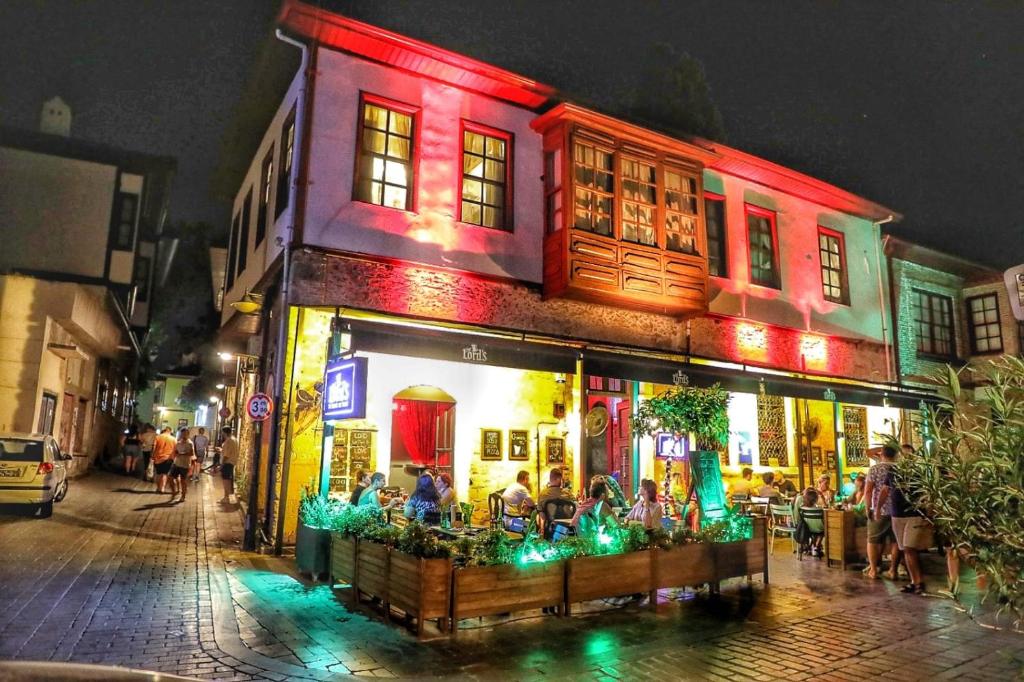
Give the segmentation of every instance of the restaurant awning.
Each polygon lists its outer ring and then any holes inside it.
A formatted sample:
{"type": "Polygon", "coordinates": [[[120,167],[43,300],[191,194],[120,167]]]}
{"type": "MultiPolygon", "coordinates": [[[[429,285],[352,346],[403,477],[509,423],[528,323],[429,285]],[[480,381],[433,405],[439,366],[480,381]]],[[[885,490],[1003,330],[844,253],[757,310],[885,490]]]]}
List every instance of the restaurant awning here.
{"type": "Polygon", "coordinates": [[[601,351],[583,350],[583,370],[585,374],[668,385],[708,386],[719,383],[725,390],[757,394],[763,390],[767,394],[797,398],[834,401],[862,405],[888,406],[906,409],[918,409],[922,401],[933,402],[937,396],[926,393],[842,383],[827,380],[784,376],[762,373],[746,369],[727,368],[640,355],[601,351]]]}
{"type": "Polygon", "coordinates": [[[481,365],[570,374],[575,373],[578,350],[572,347],[523,340],[462,333],[451,331],[372,323],[350,319],[351,350],[381,353],[481,365]]]}

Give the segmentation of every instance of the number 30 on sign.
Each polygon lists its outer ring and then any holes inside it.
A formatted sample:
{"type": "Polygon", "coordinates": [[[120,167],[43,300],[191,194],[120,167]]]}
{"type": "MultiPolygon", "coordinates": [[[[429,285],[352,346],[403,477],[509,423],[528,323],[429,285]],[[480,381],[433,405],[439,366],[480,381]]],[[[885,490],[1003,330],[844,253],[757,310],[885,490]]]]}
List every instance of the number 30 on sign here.
{"type": "Polygon", "coordinates": [[[247,400],[246,411],[249,417],[254,421],[264,421],[268,419],[273,409],[273,401],[266,393],[256,393],[247,400]]]}

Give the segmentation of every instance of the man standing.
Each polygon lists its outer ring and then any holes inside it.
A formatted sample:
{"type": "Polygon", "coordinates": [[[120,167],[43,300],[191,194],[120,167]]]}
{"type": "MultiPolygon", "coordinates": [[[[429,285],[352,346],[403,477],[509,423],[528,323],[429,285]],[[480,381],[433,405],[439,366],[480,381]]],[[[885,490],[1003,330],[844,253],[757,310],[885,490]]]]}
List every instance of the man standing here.
{"type": "Polygon", "coordinates": [[[209,439],[206,435],[205,428],[199,427],[197,434],[193,439],[193,443],[195,451],[195,459],[192,466],[191,477],[193,481],[199,481],[199,474],[203,467],[209,444],[209,439]]]}
{"type": "Polygon", "coordinates": [[[891,568],[888,576],[895,581],[899,555],[899,551],[892,528],[892,499],[887,492],[897,452],[896,448],[890,445],[885,445],[880,450],[869,451],[869,455],[873,455],[880,459],[879,463],[870,467],[865,488],[865,498],[868,521],[867,536],[867,550],[869,565],[865,572],[867,576],[873,579],[879,577],[878,573],[883,547],[887,540],[891,546],[891,568]]]}
{"type": "MultiPolygon", "coordinates": [[[[902,553],[911,582],[900,590],[904,593],[924,594],[925,588],[919,555],[919,551],[927,551],[932,545],[934,540],[931,522],[925,518],[907,496],[906,492],[896,479],[894,467],[890,467],[888,479],[881,496],[882,501],[887,497],[891,499],[892,529],[898,548],[902,553]]],[[[913,446],[903,445],[904,454],[913,453],[913,446]]],[[[896,570],[894,564],[893,575],[896,570]]]]}
{"type": "Polygon", "coordinates": [[[163,493],[172,468],[177,442],[172,435],[170,427],[165,427],[155,440],[152,455],[157,483],[157,493],[163,493]]]}
{"type": "Polygon", "coordinates": [[[143,463],[143,480],[152,481],[148,471],[157,435],[155,427],[151,424],[147,423],[143,428],[140,438],[143,463]]]}
{"type": "Polygon", "coordinates": [[[234,469],[239,457],[239,445],[237,440],[233,435],[231,427],[225,427],[222,432],[223,434],[223,441],[221,445],[221,476],[224,488],[224,497],[220,502],[226,504],[230,504],[232,495],[234,494],[234,469]]]}

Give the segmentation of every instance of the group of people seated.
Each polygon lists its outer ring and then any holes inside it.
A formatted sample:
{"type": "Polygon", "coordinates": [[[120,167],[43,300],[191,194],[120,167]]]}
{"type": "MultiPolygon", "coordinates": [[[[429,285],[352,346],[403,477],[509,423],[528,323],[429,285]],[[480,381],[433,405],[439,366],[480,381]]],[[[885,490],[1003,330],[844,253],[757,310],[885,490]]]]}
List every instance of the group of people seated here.
{"type": "Polygon", "coordinates": [[[660,528],[664,514],[662,505],[658,500],[657,484],[651,479],[641,479],[636,502],[620,522],[616,509],[624,502],[621,491],[609,477],[599,475],[592,478],[584,500],[578,503],[567,485],[562,468],[554,468],[549,473],[547,485],[534,501],[529,471],[519,471],[515,482],[501,491],[503,506],[503,525],[508,530],[520,530],[524,527],[521,520],[537,510],[537,523],[545,537],[551,537],[550,526],[560,522],[568,526],[577,534],[597,533],[599,528],[617,526],[623,523],[638,523],[649,529],[660,528]],[[549,509],[574,509],[571,518],[547,518],[549,509]],[[551,506],[551,502],[569,503],[551,506]]]}
{"type": "Polygon", "coordinates": [[[446,472],[438,474],[427,468],[418,477],[415,490],[403,501],[402,497],[396,496],[385,501],[380,493],[386,484],[386,476],[380,472],[370,474],[362,470],[357,471],[356,477],[357,481],[349,499],[349,504],[383,509],[392,509],[402,506],[404,518],[429,523],[438,523],[442,512],[457,503],[451,475],[446,472]]]}

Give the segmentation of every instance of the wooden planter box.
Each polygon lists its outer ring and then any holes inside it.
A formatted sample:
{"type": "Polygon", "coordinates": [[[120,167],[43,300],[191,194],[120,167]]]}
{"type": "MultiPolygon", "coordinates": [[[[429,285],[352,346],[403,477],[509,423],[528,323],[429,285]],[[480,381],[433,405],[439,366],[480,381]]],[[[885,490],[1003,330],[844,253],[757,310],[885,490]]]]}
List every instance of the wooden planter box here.
{"type": "Polygon", "coordinates": [[[439,618],[439,629],[445,631],[450,610],[452,564],[450,559],[427,559],[417,558],[394,549],[390,551],[387,595],[389,604],[417,619],[417,634],[422,637],[425,620],[439,618]]]}
{"type": "Polygon", "coordinates": [[[566,589],[565,600],[567,612],[570,604],[584,601],[640,593],[651,593],[652,606],[656,600],[653,593],[657,587],[653,581],[653,550],[647,550],[622,554],[569,559],[566,563],[566,589]]]}
{"type": "Polygon", "coordinates": [[[653,550],[654,585],[656,589],[664,589],[698,585],[717,582],[713,545],[705,543],[693,543],[665,549],[653,550]]]}
{"type": "Polygon", "coordinates": [[[758,573],[763,574],[763,583],[768,584],[768,565],[766,531],[766,525],[764,517],[754,517],[753,522],[753,532],[752,539],[740,541],[723,543],[715,543],[711,545],[713,549],[716,581],[734,577],[748,577],[758,573]]]}
{"type": "Polygon", "coordinates": [[[331,534],[329,530],[310,527],[300,523],[297,530],[295,550],[297,567],[300,573],[310,575],[317,581],[322,575],[327,575],[330,570],[331,534]]]}
{"type": "Polygon", "coordinates": [[[363,593],[371,597],[379,598],[384,604],[387,614],[389,577],[389,550],[387,546],[376,542],[360,541],[357,548],[355,564],[356,564],[354,584],[356,598],[358,602],[358,594],[363,593]]]}
{"type": "Polygon", "coordinates": [[[357,541],[354,536],[331,532],[330,573],[332,583],[340,581],[351,585],[354,583],[357,551],[357,541]]]}
{"type": "Polygon", "coordinates": [[[507,565],[459,568],[453,571],[451,612],[453,620],[452,635],[457,633],[458,619],[548,607],[559,607],[563,604],[565,577],[565,561],[530,564],[525,566],[507,565]]]}

